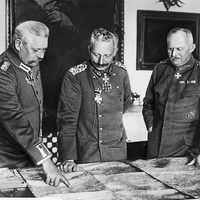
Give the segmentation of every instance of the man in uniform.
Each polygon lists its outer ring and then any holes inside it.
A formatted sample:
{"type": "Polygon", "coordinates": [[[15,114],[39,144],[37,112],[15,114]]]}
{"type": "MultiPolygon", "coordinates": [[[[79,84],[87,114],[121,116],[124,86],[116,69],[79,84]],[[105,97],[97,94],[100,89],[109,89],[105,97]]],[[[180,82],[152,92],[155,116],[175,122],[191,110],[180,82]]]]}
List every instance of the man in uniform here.
{"type": "Polygon", "coordinates": [[[46,183],[55,186],[61,181],[69,187],[69,183],[53,163],[50,158],[51,154],[42,142],[42,132],[41,128],[42,118],[42,89],[40,75],[39,62],[43,59],[46,48],[47,50],[48,43],[49,29],[43,23],[35,21],[27,21],[18,25],[15,30],[13,38],[13,43],[0,57],[0,167],[16,168],[29,167],[36,165],[42,165],[44,171],[46,175],[46,183]]]}
{"type": "Polygon", "coordinates": [[[116,35],[102,28],[99,28],[92,31],[89,48],[90,60],[70,69],[64,78],[61,93],[58,109],[58,129],[59,133],[58,138],[58,145],[60,165],[60,169],[64,171],[75,171],[76,167],[75,163],[81,163],[105,161],[123,160],[127,158],[127,148],[125,131],[122,120],[123,114],[131,103],[131,91],[129,79],[127,71],[121,63],[113,60],[114,57],[117,51],[118,39],[116,35]]]}
{"type": "Polygon", "coordinates": [[[188,154],[198,140],[198,137],[200,129],[199,112],[200,96],[200,63],[193,57],[192,52],[194,51],[195,47],[192,34],[190,30],[181,28],[175,28],[170,31],[167,37],[168,53],[169,59],[161,62],[155,66],[147,89],[143,107],[143,114],[147,129],[148,129],[148,137],[147,158],[175,156],[184,156],[188,154]]]}

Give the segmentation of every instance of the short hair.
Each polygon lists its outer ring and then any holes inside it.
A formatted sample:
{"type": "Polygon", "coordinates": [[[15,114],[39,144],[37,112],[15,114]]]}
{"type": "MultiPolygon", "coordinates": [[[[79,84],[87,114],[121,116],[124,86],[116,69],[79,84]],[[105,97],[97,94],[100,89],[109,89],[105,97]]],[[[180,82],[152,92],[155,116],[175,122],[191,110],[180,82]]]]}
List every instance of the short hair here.
{"type": "Polygon", "coordinates": [[[97,41],[110,41],[112,40],[114,44],[114,48],[117,48],[118,44],[118,36],[115,34],[103,28],[98,28],[94,30],[91,35],[90,41],[90,45],[92,48],[96,40],[97,41]]]}
{"type": "Polygon", "coordinates": [[[190,30],[185,28],[174,28],[170,30],[167,36],[167,42],[168,42],[171,35],[179,31],[180,31],[184,32],[187,36],[188,39],[191,44],[193,44],[193,36],[190,30]]]}
{"type": "Polygon", "coordinates": [[[37,21],[25,21],[16,26],[13,37],[13,42],[17,39],[22,39],[20,40],[26,41],[28,36],[26,36],[31,34],[37,36],[45,37],[49,37],[49,29],[44,23],[37,21]]]}

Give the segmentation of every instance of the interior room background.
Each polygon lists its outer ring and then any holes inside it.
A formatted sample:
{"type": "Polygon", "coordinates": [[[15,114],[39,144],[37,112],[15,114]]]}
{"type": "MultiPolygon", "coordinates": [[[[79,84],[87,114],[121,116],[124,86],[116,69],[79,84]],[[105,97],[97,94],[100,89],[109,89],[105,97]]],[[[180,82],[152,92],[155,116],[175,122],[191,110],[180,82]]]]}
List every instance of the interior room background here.
{"type": "MultiPolygon", "coordinates": [[[[129,73],[132,89],[132,90],[140,95],[141,99],[144,97],[146,88],[151,74],[151,70],[136,70],[136,60],[137,48],[136,50],[137,42],[137,10],[148,10],[163,11],[167,12],[163,4],[157,0],[124,0],[124,62],[126,66],[129,73]]],[[[4,51],[6,47],[6,12],[7,14],[6,7],[6,0],[1,0],[0,3],[0,54],[4,51]]],[[[180,5],[181,7],[174,6],[170,8],[168,12],[183,12],[196,13],[200,13],[200,0],[181,0],[185,3],[180,5]]]]}

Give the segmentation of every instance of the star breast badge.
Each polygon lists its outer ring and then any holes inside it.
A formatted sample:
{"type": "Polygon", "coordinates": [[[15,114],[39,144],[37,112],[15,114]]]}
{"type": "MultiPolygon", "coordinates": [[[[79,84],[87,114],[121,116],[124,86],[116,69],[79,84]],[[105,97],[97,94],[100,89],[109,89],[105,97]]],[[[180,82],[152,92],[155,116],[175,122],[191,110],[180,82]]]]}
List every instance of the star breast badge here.
{"type": "Polygon", "coordinates": [[[94,91],[95,93],[95,102],[99,104],[101,104],[103,99],[102,98],[101,94],[102,90],[100,90],[99,88],[94,91]]]}

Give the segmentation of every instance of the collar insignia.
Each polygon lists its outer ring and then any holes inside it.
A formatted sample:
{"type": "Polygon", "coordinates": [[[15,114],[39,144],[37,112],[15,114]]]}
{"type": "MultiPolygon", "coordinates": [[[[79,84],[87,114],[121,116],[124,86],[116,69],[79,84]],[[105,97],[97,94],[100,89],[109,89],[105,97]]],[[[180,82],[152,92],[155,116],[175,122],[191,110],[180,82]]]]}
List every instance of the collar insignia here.
{"type": "Polygon", "coordinates": [[[30,84],[30,85],[34,86],[35,82],[35,80],[34,80],[31,68],[22,63],[21,63],[19,67],[21,69],[26,72],[26,78],[25,78],[28,84],[30,84]]]}

